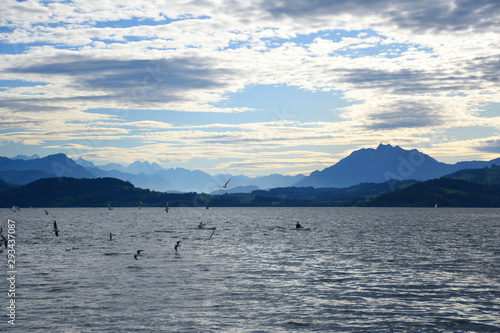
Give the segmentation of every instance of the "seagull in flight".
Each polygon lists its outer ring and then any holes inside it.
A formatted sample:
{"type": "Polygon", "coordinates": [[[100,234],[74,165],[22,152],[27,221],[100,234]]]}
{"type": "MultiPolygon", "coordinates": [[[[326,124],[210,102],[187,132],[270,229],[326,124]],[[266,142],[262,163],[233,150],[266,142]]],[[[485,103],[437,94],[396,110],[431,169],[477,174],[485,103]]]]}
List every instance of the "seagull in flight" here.
{"type": "Polygon", "coordinates": [[[57,227],[57,224],[55,219],[54,221],[54,227],[53,231],[55,232],[56,237],[58,237],[59,231],[57,227]]]}
{"type": "Polygon", "coordinates": [[[20,211],[20,208],[18,206],[14,206],[10,209],[15,213],[16,211],[20,211]]]}
{"type": "Polygon", "coordinates": [[[231,176],[228,181],[222,186],[220,186],[218,187],[227,188],[227,186],[230,180],[231,180],[231,176]]]}
{"type": "Polygon", "coordinates": [[[182,246],[180,244],[181,241],[177,241],[177,242],[174,248],[177,253],[177,251],[178,247],[182,246]]]}
{"type": "Polygon", "coordinates": [[[143,250],[137,250],[136,255],[135,253],[134,257],[137,261],[139,259],[137,257],[142,255],[141,252],[141,251],[145,251],[143,250]]]}

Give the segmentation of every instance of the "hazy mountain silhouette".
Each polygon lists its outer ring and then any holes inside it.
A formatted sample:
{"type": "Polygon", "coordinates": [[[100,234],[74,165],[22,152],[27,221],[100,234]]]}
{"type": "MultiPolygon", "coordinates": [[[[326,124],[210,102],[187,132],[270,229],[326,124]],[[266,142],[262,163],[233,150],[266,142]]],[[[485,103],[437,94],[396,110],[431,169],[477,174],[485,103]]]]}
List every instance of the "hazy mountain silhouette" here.
{"type": "Polygon", "coordinates": [[[347,157],[341,160],[336,164],[321,171],[316,171],[312,173],[307,177],[295,184],[295,186],[332,187],[342,188],[364,183],[381,183],[392,179],[399,180],[406,180],[411,179],[421,181],[438,178],[464,168],[483,168],[500,162],[500,159],[489,161],[482,161],[462,162],[452,165],[436,161],[435,159],[415,149],[409,150],[405,150],[398,146],[386,145],[381,144],[375,149],[361,149],[353,152],[347,157]]]}
{"type": "Polygon", "coordinates": [[[18,155],[12,158],[13,159],[20,159],[25,160],[36,159],[40,158],[40,156],[36,154],[31,155],[33,156],[22,155],[18,155]]]}
{"type": "Polygon", "coordinates": [[[26,184],[36,179],[52,177],[92,178],[94,175],[88,169],[78,164],[74,161],[63,154],[55,154],[42,158],[26,159],[11,159],[4,157],[0,157],[0,174],[2,179],[13,184],[26,184]]]}
{"type": "Polygon", "coordinates": [[[79,158],[75,161],[62,154],[51,155],[43,158],[12,159],[0,156],[0,179],[12,184],[23,185],[39,179],[52,177],[95,178],[110,177],[130,182],[136,187],[158,191],[212,193],[218,190],[231,178],[230,182],[224,192],[232,192],[233,187],[245,192],[258,188],[264,190],[280,187],[325,187],[344,188],[364,183],[383,183],[389,180],[414,180],[423,181],[440,177],[462,169],[474,169],[488,167],[494,164],[500,164],[500,158],[490,161],[478,161],[460,162],[452,165],[439,162],[431,157],[416,150],[406,150],[396,146],[380,144],[376,149],[362,149],[355,151],[334,165],[321,171],[316,171],[307,176],[302,175],[290,176],[275,174],[257,177],[249,177],[242,175],[219,174],[214,176],[199,170],[191,170],[180,168],[166,169],[155,163],[137,161],[127,166],[116,164],[108,164],[104,166],[96,166],[91,162],[79,158]]]}
{"type": "Polygon", "coordinates": [[[228,189],[220,189],[212,192],[209,194],[216,195],[221,195],[229,193],[251,193],[252,191],[259,190],[259,187],[250,185],[248,186],[239,186],[228,189]]]}
{"type": "Polygon", "coordinates": [[[150,163],[146,161],[142,162],[140,161],[136,161],[131,164],[127,166],[123,166],[119,164],[114,163],[108,164],[101,166],[97,166],[101,169],[106,171],[117,170],[124,173],[137,174],[142,174],[140,173],[149,174],[153,174],[158,171],[165,169],[156,163],[150,163]]]}

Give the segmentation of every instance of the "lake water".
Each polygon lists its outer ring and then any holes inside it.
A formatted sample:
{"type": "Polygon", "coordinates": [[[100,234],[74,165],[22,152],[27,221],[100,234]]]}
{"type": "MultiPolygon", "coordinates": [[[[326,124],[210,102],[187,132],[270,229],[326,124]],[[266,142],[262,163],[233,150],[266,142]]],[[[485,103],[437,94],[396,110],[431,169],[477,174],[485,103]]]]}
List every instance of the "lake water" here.
{"type": "Polygon", "coordinates": [[[0,210],[3,235],[7,235],[7,219],[15,220],[16,235],[15,326],[8,324],[7,307],[12,297],[8,297],[6,248],[1,257],[0,301],[2,312],[0,330],[27,332],[367,332],[500,332],[500,209],[290,208],[171,208],[168,214],[161,208],[128,208],[48,209],[49,216],[41,209],[24,209],[15,213],[8,209],[0,210]],[[216,231],[195,229],[200,222],[216,227],[216,231]],[[58,222],[59,238],[54,235],[52,223],[54,219],[58,222]],[[311,230],[294,230],[297,221],[311,230]],[[144,250],[138,260],[134,259],[135,250],[144,250]],[[179,239],[181,246],[176,254],[174,246],[179,239]]]}

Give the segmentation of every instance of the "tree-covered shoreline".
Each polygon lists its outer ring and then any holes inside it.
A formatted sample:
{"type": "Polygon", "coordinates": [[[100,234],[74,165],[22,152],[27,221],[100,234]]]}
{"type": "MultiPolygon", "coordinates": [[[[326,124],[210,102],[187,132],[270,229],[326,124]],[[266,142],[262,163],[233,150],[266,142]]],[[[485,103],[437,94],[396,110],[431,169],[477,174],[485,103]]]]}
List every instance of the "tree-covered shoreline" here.
{"type": "Polygon", "coordinates": [[[9,187],[0,191],[0,207],[7,208],[14,206],[25,207],[106,207],[108,203],[114,207],[133,207],[141,205],[145,207],[164,207],[167,202],[170,207],[333,207],[337,206],[380,207],[432,207],[436,204],[440,207],[500,207],[500,167],[494,167],[471,171],[423,182],[409,181],[393,181],[377,184],[367,183],[345,188],[288,187],[253,191],[249,193],[229,193],[218,195],[192,192],[184,193],[170,193],[138,188],[128,182],[113,178],[78,179],[66,177],[41,179],[23,186],[9,187]]]}

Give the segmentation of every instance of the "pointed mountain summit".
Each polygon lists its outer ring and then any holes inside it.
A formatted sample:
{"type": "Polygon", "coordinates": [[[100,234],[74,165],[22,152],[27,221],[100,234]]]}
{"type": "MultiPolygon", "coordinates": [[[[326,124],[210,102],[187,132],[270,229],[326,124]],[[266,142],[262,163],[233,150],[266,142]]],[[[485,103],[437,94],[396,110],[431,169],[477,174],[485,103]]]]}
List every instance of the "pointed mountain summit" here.
{"type": "Polygon", "coordinates": [[[146,161],[143,162],[139,161],[135,161],[126,168],[126,172],[133,174],[138,174],[142,173],[147,174],[152,174],[158,171],[163,170],[164,170],[162,167],[155,163],[150,163],[146,161]]]}
{"type": "Polygon", "coordinates": [[[77,157],[79,158],[75,160],[76,163],[86,168],[94,168],[96,167],[93,162],[87,161],[82,158],[83,157],[77,157]]]}
{"type": "Polygon", "coordinates": [[[115,163],[111,163],[104,165],[97,166],[101,169],[106,171],[110,171],[114,170],[135,175],[138,175],[142,173],[147,175],[151,175],[159,171],[166,170],[156,163],[150,163],[146,161],[142,162],[143,161],[136,161],[126,166],[119,164],[115,163]]]}
{"type": "MultiPolygon", "coordinates": [[[[358,150],[353,152],[347,157],[341,160],[336,164],[321,171],[315,171],[301,181],[296,184],[296,186],[329,187],[337,187],[342,188],[360,184],[361,183],[378,183],[385,182],[389,180],[406,180],[410,179],[422,181],[441,177],[447,174],[457,171],[461,167],[458,164],[452,165],[436,161],[435,159],[415,149],[409,150],[405,150],[398,146],[380,144],[375,150],[371,148],[358,150]]],[[[486,167],[492,161],[479,163],[477,167],[486,167]]]]}

